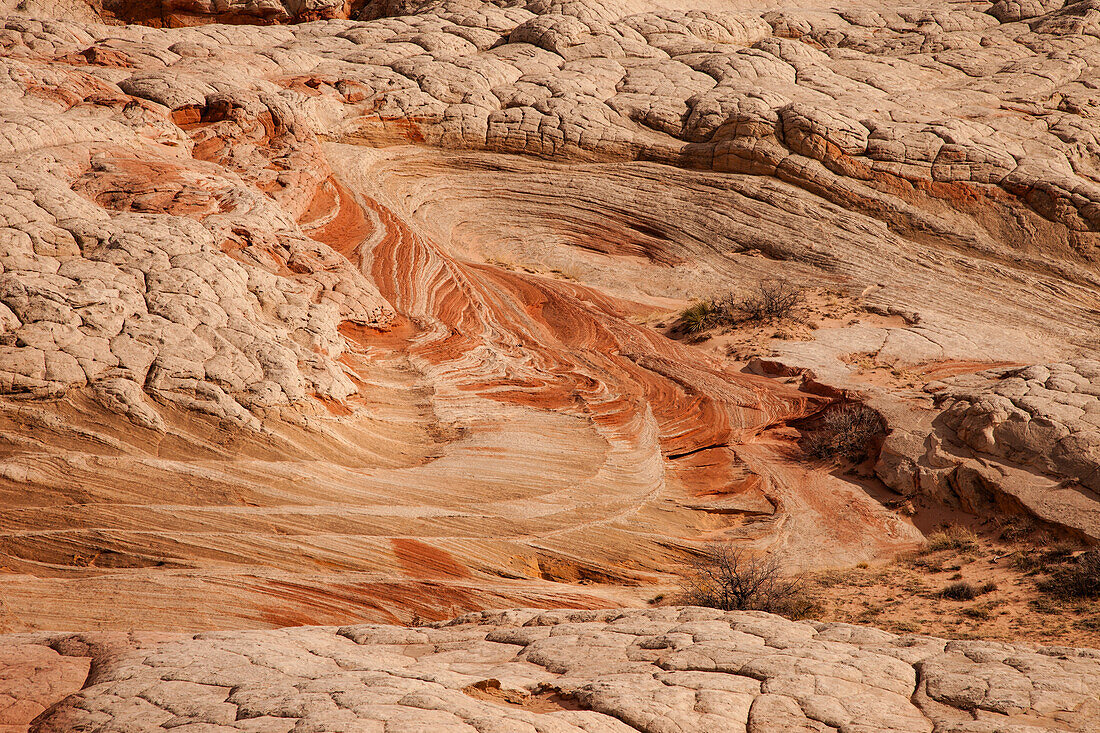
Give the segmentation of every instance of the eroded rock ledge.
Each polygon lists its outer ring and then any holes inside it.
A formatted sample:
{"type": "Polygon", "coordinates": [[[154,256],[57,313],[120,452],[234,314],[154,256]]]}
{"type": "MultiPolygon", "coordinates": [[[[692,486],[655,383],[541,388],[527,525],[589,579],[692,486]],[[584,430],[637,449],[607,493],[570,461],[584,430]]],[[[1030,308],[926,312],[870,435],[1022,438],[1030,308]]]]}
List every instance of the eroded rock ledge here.
{"type": "Polygon", "coordinates": [[[725,613],[711,609],[666,607],[652,610],[482,612],[421,628],[382,626],[306,627],[263,631],[168,635],[100,633],[0,637],[0,649],[54,649],[57,669],[89,657],[93,664],[85,688],[64,698],[30,725],[32,733],[66,733],[78,730],[144,731],[166,729],[208,733],[317,731],[370,732],[393,731],[552,733],[807,731],[982,733],[1037,733],[1041,731],[1093,731],[1100,716],[1100,651],[893,635],[879,630],[836,623],[795,622],[760,612],[725,613]]]}
{"type": "Polygon", "coordinates": [[[890,486],[902,494],[924,493],[977,514],[995,511],[1027,514],[1090,543],[1100,542],[1100,424],[1100,362],[1084,359],[1066,363],[997,368],[930,382],[923,388],[935,398],[929,409],[898,407],[885,398],[876,401],[887,411],[893,430],[887,437],[875,471],[890,486]]]}

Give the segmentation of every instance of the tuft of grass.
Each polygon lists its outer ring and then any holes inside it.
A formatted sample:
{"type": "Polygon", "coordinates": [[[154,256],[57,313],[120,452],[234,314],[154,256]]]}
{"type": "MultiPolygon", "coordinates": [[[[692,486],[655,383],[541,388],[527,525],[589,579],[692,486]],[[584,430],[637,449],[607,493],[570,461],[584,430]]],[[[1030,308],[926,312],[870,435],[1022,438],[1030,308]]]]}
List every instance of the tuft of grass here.
{"type": "Polygon", "coordinates": [[[1031,609],[1039,613],[1049,615],[1063,615],[1065,611],[1063,604],[1058,600],[1043,596],[1030,600],[1028,604],[1031,609]]]}
{"type": "Polygon", "coordinates": [[[1035,522],[1031,517],[1024,515],[1015,515],[1002,518],[998,520],[998,525],[1000,529],[1000,539],[1011,542],[1020,541],[1035,532],[1037,526],[1035,522]]]}
{"type": "Polygon", "coordinates": [[[942,589],[938,595],[943,598],[959,601],[967,601],[972,600],[978,595],[977,590],[972,584],[964,581],[960,581],[952,584],[942,589]]]}
{"type": "Polygon", "coordinates": [[[934,533],[928,537],[923,549],[927,552],[934,552],[946,550],[952,550],[962,552],[967,552],[973,550],[977,547],[977,537],[971,530],[957,526],[951,526],[941,531],[934,533]]]}
{"type": "Polygon", "coordinates": [[[722,319],[722,309],[713,301],[704,301],[691,306],[680,314],[679,321],[679,326],[682,331],[689,334],[697,334],[718,326],[722,319]]]}
{"type": "Polygon", "coordinates": [[[959,581],[947,586],[940,591],[937,595],[942,598],[953,600],[962,601],[972,600],[978,596],[983,595],[994,591],[998,588],[995,583],[987,582],[979,586],[975,586],[969,582],[963,581],[959,581]]]}
{"type": "Polygon", "coordinates": [[[909,564],[915,569],[921,571],[934,574],[944,572],[943,562],[932,558],[915,556],[908,559],[909,564]]]}
{"type": "Polygon", "coordinates": [[[1011,567],[1027,575],[1032,576],[1052,572],[1052,566],[1063,565],[1071,560],[1074,552],[1073,548],[1063,545],[1059,545],[1041,552],[1029,551],[1016,552],[1013,556],[1011,562],[1011,567]]]}
{"type": "Polygon", "coordinates": [[[1077,620],[1073,623],[1075,627],[1082,630],[1100,632],[1100,617],[1096,617],[1092,618],[1086,618],[1077,620]]]}
{"type": "Polygon", "coordinates": [[[876,606],[871,606],[860,612],[856,617],[857,622],[862,623],[874,623],[884,611],[884,608],[876,606]]]}

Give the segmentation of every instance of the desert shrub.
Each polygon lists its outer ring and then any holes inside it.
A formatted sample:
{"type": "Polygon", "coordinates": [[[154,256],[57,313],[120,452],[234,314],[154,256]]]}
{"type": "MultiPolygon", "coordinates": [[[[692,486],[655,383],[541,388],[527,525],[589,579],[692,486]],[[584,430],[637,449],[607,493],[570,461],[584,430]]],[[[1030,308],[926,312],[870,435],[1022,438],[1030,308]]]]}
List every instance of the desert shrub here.
{"type": "Polygon", "coordinates": [[[682,331],[689,334],[697,334],[719,325],[723,310],[713,301],[703,301],[692,306],[681,313],[679,319],[679,326],[682,331]]]}
{"type": "Polygon", "coordinates": [[[914,555],[913,557],[907,558],[912,567],[919,570],[933,574],[945,572],[943,561],[927,557],[914,555]]]}
{"type": "Polygon", "coordinates": [[[815,605],[807,596],[804,580],[801,576],[785,574],[775,557],[755,555],[728,544],[712,544],[693,562],[682,583],[684,603],[727,610],[760,610],[793,617],[801,617],[811,612],[815,605]]]}
{"type": "Polygon", "coordinates": [[[1058,565],[1064,565],[1073,560],[1075,548],[1065,545],[1056,545],[1052,548],[1040,551],[1026,550],[1020,550],[1013,553],[1010,563],[1011,567],[1029,576],[1048,574],[1058,565]]]}
{"type": "Polygon", "coordinates": [[[1045,593],[1064,599],[1100,599],[1100,550],[1092,550],[1083,554],[1073,563],[1065,567],[1059,568],[1052,573],[1049,578],[1039,583],[1039,589],[1045,593]]]}
{"type": "Polygon", "coordinates": [[[965,581],[960,581],[947,586],[939,592],[938,596],[949,599],[961,601],[972,600],[978,596],[986,594],[996,590],[997,587],[995,583],[989,582],[977,586],[965,581]]]}
{"type": "Polygon", "coordinates": [[[880,415],[872,409],[860,403],[850,403],[828,410],[823,414],[820,427],[809,434],[803,441],[803,449],[809,455],[816,458],[829,460],[842,459],[857,463],[867,458],[870,444],[877,437],[885,433],[886,427],[880,415]]]}
{"type": "Polygon", "coordinates": [[[1100,632],[1100,617],[1095,617],[1093,618],[1087,618],[1079,619],[1074,622],[1075,627],[1082,630],[1096,632],[1100,632]]]}
{"type": "Polygon", "coordinates": [[[741,314],[743,320],[754,321],[775,321],[791,318],[803,299],[802,290],[796,284],[781,278],[764,278],[758,282],[754,289],[735,302],[729,303],[731,310],[741,314]]]}
{"type": "Polygon", "coordinates": [[[965,601],[972,600],[978,595],[977,590],[972,584],[964,581],[953,583],[940,591],[939,596],[945,598],[960,601],[965,601]]]}
{"type": "Polygon", "coordinates": [[[1031,517],[1024,515],[1014,515],[999,518],[996,523],[1000,530],[1000,538],[1006,541],[1015,542],[1023,539],[1035,532],[1037,528],[1035,521],[1031,517]]]}
{"type": "MultiPolygon", "coordinates": [[[[746,294],[741,296],[730,293],[694,304],[679,315],[677,326],[683,333],[697,334],[719,326],[731,326],[741,322],[750,321],[766,322],[790,319],[803,299],[801,288],[787,280],[776,278],[765,278],[746,294]]],[[[777,335],[778,338],[785,338],[790,334],[777,335]]]]}
{"type": "Polygon", "coordinates": [[[977,536],[971,531],[964,527],[952,526],[929,535],[924,546],[925,552],[933,552],[945,550],[951,550],[963,552],[971,551],[977,547],[977,536]]]}

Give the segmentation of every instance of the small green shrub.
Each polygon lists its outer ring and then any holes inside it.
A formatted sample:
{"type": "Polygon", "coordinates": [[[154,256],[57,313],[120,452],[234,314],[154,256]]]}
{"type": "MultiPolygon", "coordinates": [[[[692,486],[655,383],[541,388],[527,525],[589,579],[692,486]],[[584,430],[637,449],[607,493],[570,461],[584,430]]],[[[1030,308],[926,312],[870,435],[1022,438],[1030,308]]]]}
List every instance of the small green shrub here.
{"type": "Polygon", "coordinates": [[[705,301],[696,304],[682,312],[679,319],[679,326],[682,331],[689,334],[699,334],[720,324],[722,311],[714,301],[705,301]]]}

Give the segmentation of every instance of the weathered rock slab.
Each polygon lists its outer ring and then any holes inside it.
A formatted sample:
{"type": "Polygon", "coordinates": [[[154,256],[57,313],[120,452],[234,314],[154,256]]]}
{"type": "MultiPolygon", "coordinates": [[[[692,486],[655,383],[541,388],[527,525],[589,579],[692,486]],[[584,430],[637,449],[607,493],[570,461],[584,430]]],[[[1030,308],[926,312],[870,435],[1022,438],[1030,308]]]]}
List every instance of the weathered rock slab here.
{"type": "MultiPolygon", "coordinates": [[[[308,627],[263,631],[148,636],[96,634],[38,635],[32,641],[94,662],[94,673],[85,686],[31,723],[32,733],[66,733],[77,730],[298,731],[542,731],[661,732],[768,731],[1005,731],[1095,731],[1100,717],[1100,652],[1094,650],[999,644],[896,635],[864,627],[806,621],[795,622],[760,612],[725,613],[711,609],[666,607],[651,610],[483,612],[420,628],[385,626],[308,627]]],[[[28,643],[0,638],[0,646],[28,643]]]]}

